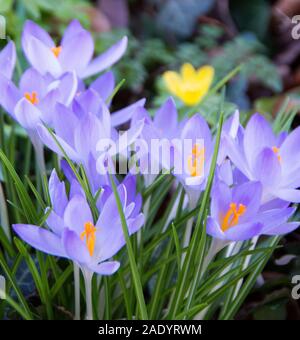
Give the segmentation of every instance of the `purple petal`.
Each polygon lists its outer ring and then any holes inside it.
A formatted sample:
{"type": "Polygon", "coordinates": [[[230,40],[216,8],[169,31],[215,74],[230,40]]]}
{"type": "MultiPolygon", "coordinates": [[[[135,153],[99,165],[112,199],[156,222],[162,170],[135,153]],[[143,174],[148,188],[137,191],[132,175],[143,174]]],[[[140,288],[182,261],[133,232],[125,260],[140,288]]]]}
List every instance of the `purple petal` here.
{"type": "MultiPolygon", "coordinates": [[[[53,211],[51,211],[46,221],[46,222],[48,226],[57,236],[61,237],[64,229],[66,227],[64,222],[61,216],[60,216],[53,211]]],[[[48,211],[48,209],[46,209],[45,213],[49,212],[48,211]]]]}
{"type": "Polygon", "coordinates": [[[240,185],[233,188],[232,196],[233,202],[246,206],[246,210],[245,214],[241,217],[241,222],[242,224],[242,220],[247,220],[248,217],[253,215],[256,214],[260,206],[262,193],[262,186],[260,182],[247,182],[245,183],[240,185]]]}
{"type": "Polygon", "coordinates": [[[177,108],[176,110],[176,105],[172,97],[171,97],[167,99],[167,100],[156,113],[154,119],[154,123],[157,128],[162,131],[163,131],[167,138],[174,138],[177,132],[178,119],[177,108]]]}
{"type": "Polygon", "coordinates": [[[61,104],[57,104],[53,113],[53,124],[56,134],[72,147],[74,146],[74,132],[76,128],[79,124],[79,121],[75,114],[69,109],[65,106],[61,104]],[[67,130],[66,126],[68,126],[67,130]]]}
{"type": "Polygon", "coordinates": [[[91,35],[88,31],[82,30],[81,32],[71,37],[64,41],[61,52],[58,57],[60,63],[63,71],[76,71],[76,73],[82,72],[86,67],[90,61],[93,55],[94,49],[94,44],[91,35]]]}
{"type": "Polygon", "coordinates": [[[280,235],[289,233],[293,231],[299,227],[300,223],[300,222],[288,222],[290,223],[285,223],[274,228],[268,229],[267,231],[263,231],[263,234],[268,235],[280,235]]]}
{"type": "Polygon", "coordinates": [[[69,106],[72,102],[76,94],[78,85],[77,77],[75,73],[73,72],[68,72],[61,77],[58,83],[59,97],[59,102],[67,106],[69,106]]]}
{"type": "Polygon", "coordinates": [[[33,247],[41,251],[54,256],[66,257],[66,254],[62,246],[61,240],[58,236],[51,232],[47,230],[37,226],[33,225],[20,224],[16,224],[12,226],[14,230],[18,235],[18,236],[33,247]]]}
{"type": "Polygon", "coordinates": [[[120,263],[116,261],[107,261],[109,262],[104,262],[97,265],[89,265],[88,267],[94,272],[101,275],[111,275],[115,273],[119,268],[120,267],[120,263]]]}
{"type": "Polygon", "coordinates": [[[224,216],[229,208],[229,206],[232,201],[232,197],[230,188],[224,183],[222,182],[217,182],[212,191],[211,210],[211,215],[214,219],[218,221],[221,216],[224,216]]]}
{"type": "MultiPolygon", "coordinates": [[[[37,128],[38,134],[43,143],[49,148],[56,153],[62,157],[65,155],[63,153],[57,144],[55,140],[46,127],[40,124],[38,124],[37,128]]],[[[58,136],[54,134],[54,135],[56,139],[60,145],[64,150],[70,159],[74,161],[75,162],[80,162],[80,157],[74,149],[61,138],[58,136]]]]}
{"type": "Polygon", "coordinates": [[[8,79],[11,79],[12,77],[16,61],[16,50],[14,42],[11,41],[1,50],[0,55],[0,73],[8,79]]]}
{"type": "Polygon", "coordinates": [[[68,43],[68,41],[78,34],[82,32],[82,31],[86,31],[81,25],[79,21],[77,19],[73,19],[65,30],[64,33],[61,44],[63,46],[68,43]]]}
{"type": "Polygon", "coordinates": [[[133,115],[139,107],[143,107],[145,104],[146,99],[142,99],[120,110],[114,112],[111,117],[111,123],[113,127],[124,124],[125,123],[131,119],[133,115]]]}
{"type": "Polygon", "coordinates": [[[272,149],[268,148],[264,148],[257,156],[255,161],[253,164],[253,171],[257,180],[261,181],[264,186],[276,188],[280,182],[281,178],[281,169],[280,162],[277,156],[272,149]]]}
{"type": "Polygon", "coordinates": [[[51,174],[49,181],[48,188],[49,186],[49,193],[51,201],[53,207],[55,212],[60,216],[62,216],[66,206],[68,202],[66,191],[65,184],[63,181],[61,182],[58,177],[55,169],[54,169],[51,174]]]}
{"type": "Polygon", "coordinates": [[[94,59],[79,75],[82,78],[86,78],[102,71],[108,68],[118,61],[123,55],[125,53],[127,46],[127,37],[124,37],[118,42],[102,54],[94,59]]]}
{"type": "Polygon", "coordinates": [[[263,225],[260,223],[247,222],[249,223],[239,224],[237,225],[228,229],[224,234],[225,234],[227,239],[234,241],[242,241],[250,239],[255,236],[259,235],[263,229],[263,225]]]}
{"type": "Polygon", "coordinates": [[[67,228],[65,228],[63,235],[63,243],[65,250],[65,251],[69,258],[81,264],[85,264],[90,262],[91,260],[90,253],[89,255],[88,249],[84,243],[77,234],[73,231],[67,228]]]}
{"type": "Polygon", "coordinates": [[[253,169],[256,157],[261,150],[266,147],[271,147],[276,146],[276,139],[272,130],[271,126],[262,115],[258,114],[254,114],[250,119],[246,127],[244,137],[244,146],[245,154],[251,169],[253,169]]]}
{"type": "Polygon", "coordinates": [[[55,45],[52,39],[48,33],[39,26],[33,22],[29,20],[28,19],[25,23],[23,30],[22,37],[22,47],[26,55],[28,41],[29,41],[32,36],[41,41],[42,43],[50,48],[55,46],[55,45]]]}
{"type": "Polygon", "coordinates": [[[106,101],[112,93],[114,89],[115,85],[115,81],[114,77],[113,72],[109,71],[99,77],[94,81],[91,83],[90,88],[91,88],[97,92],[104,101],[106,101]]]}
{"type": "Polygon", "coordinates": [[[295,203],[300,203],[300,190],[290,189],[276,189],[276,196],[283,200],[295,203]]]}
{"type": "Polygon", "coordinates": [[[265,232],[282,224],[286,223],[289,218],[294,214],[295,210],[295,208],[289,207],[291,208],[279,209],[275,209],[263,212],[256,217],[257,221],[263,223],[264,227],[263,231],[265,232]]]}
{"type": "Polygon", "coordinates": [[[23,95],[27,92],[32,93],[32,92],[36,92],[39,99],[43,97],[46,93],[47,88],[47,84],[46,80],[38,71],[33,68],[28,68],[23,74],[20,80],[20,82],[19,86],[21,94],[23,95]]]}
{"type": "Polygon", "coordinates": [[[207,220],[207,226],[206,228],[207,234],[215,238],[220,239],[225,239],[225,235],[218,224],[214,218],[210,217],[208,217],[207,220]]]}
{"type": "Polygon", "coordinates": [[[93,223],[93,218],[88,203],[87,203],[85,198],[81,195],[74,195],[68,204],[64,212],[64,219],[65,223],[69,229],[74,230],[79,235],[84,231],[84,227],[85,223],[89,222],[93,223]]]}
{"type": "Polygon", "coordinates": [[[15,116],[19,123],[26,129],[31,130],[35,130],[38,124],[41,120],[41,116],[42,114],[40,110],[34,105],[29,102],[26,98],[22,98],[17,104],[14,111],[15,116]]]}
{"type": "Polygon", "coordinates": [[[282,162],[282,167],[283,175],[286,177],[290,177],[291,173],[292,173],[296,170],[300,171],[300,127],[298,127],[298,128],[292,131],[287,137],[280,148],[280,154],[282,162]]]}
{"type": "Polygon", "coordinates": [[[38,71],[42,74],[44,74],[48,72],[55,77],[59,77],[62,71],[58,60],[53,53],[50,48],[43,43],[35,37],[31,36],[28,40],[26,44],[26,56],[31,65],[38,71]]]}
{"type": "Polygon", "coordinates": [[[0,103],[4,110],[15,118],[14,111],[14,109],[17,103],[21,98],[21,95],[19,91],[13,83],[13,82],[7,79],[7,78],[0,74],[0,103]]]}

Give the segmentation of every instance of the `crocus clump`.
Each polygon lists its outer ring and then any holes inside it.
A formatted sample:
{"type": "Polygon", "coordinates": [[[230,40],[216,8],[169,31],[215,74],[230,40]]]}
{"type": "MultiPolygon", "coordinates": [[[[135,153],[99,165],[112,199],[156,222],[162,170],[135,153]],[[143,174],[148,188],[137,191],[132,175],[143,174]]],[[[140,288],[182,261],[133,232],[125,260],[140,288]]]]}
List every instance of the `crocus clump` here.
{"type": "MultiPolygon", "coordinates": [[[[49,34],[33,22],[27,20],[22,35],[22,48],[30,66],[20,77],[17,87],[12,79],[16,60],[15,46],[11,41],[0,53],[0,105],[14,122],[24,128],[36,149],[37,158],[43,164],[43,146],[47,146],[48,164],[41,165],[42,178],[51,173],[40,194],[28,178],[32,193],[43,209],[37,209],[38,213],[23,214],[27,219],[26,223],[13,224],[13,230],[20,238],[34,248],[47,254],[72,261],[74,265],[75,295],[80,298],[79,266],[85,278],[87,309],[87,318],[93,318],[91,284],[93,274],[112,275],[123,265],[119,280],[105,280],[105,288],[98,280],[94,285],[100,292],[126,299],[126,308],[130,319],[135,317],[130,310],[130,303],[135,303],[135,313],[142,318],[148,318],[148,308],[153,318],[156,314],[164,317],[177,318],[184,312],[191,313],[194,301],[207,290],[202,279],[210,271],[209,264],[220,249],[228,246],[227,258],[245,241],[251,241],[254,248],[261,236],[268,238],[288,233],[296,229],[300,224],[295,217],[296,203],[300,202],[300,128],[275,134],[270,123],[260,114],[252,115],[245,127],[240,124],[240,111],[230,112],[224,124],[222,112],[218,126],[210,126],[200,113],[178,114],[175,101],[170,97],[156,110],[147,111],[144,98],[113,112],[112,102],[117,91],[113,70],[97,75],[117,62],[126,51],[127,37],[122,39],[105,52],[93,59],[94,45],[91,34],[75,19],[68,26],[60,43],[56,45],[49,34]],[[152,141],[161,142],[161,152],[151,149],[152,141]],[[147,300],[154,290],[153,286],[165,288],[166,294],[157,292],[147,300]],[[117,173],[126,162],[126,173],[117,173]],[[84,79],[97,74],[87,85],[84,79]],[[32,221],[32,216],[37,216],[41,210],[43,216],[32,221]],[[142,277],[147,266],[152,268],[142,277]],[[159,175],[167,169],[169,174],[159,175]],[[165,261],[163,265],[153,261],[165,261]],[[158,311],[160,303],[164,311],[158,311]],[[163,181],[167,175],[170,181],[163,181]],[[158,280],[154,286],[151,280],[158,280]],[[147,288],[147,296],[142,293],[147,288]],[[204,289],[197,291],[198,286],[204,289]]],[[[195,70],[191,64],[183,64],[180,74],[169,70],[163,76],[167,89],[187,106],[197,106],[209,93],[215,70],[209,65],[195,70]]],[[[21,204],[20,212],[32,195],[26,196],[26,189],[20,190],[21,182],[14,171],[12,175],[21,204]]],[[[200,297],[202,307],[212,303],[208,294],[208,303],[200,297]]],[[[221,285],[228,280],[216,276],[216,282],[221,285]]],[[[0,156],[7,168],[10,160],[4,158],[1,151],[0,156]]],[[[40,176],[33,176],[41,188],[40,176]]],[[[214,287],[209,293],[217,291],[214,287]]]]}

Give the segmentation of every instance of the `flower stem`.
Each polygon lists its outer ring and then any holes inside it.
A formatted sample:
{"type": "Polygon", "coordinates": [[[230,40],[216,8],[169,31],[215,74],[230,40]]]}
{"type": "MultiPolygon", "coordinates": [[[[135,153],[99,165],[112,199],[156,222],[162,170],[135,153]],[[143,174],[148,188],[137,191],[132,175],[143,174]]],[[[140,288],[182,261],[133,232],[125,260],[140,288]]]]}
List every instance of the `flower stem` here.
{"type": "Polygon", "coordinates": [[[75,320],[80,320],[80,272],[79,267],[75,262],[73,263],[74,267],[74,280],[75,302],[75,320]]]}
{"type": "Polygon", "coordinates": [[[93,273],[87,270],[83,270],[83,274],[85,282],[86,300],[86,320],[93,320],[92,298],[92,279],[93,273]]]}

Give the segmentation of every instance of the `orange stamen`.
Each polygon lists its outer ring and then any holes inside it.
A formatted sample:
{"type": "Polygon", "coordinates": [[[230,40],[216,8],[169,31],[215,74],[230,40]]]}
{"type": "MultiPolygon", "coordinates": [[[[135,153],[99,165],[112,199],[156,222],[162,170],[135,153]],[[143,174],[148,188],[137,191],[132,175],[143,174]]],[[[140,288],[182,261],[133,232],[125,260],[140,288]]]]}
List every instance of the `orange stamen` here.
{"type": "Polygon", "coordinates": [[[282,160],[282,159],[279,152],[280,152],[279,148],[274,146],[272,148],[273,152],[277,155],[278,161],[281,162],[282,160]]]}
{"type": "Polygon", "coordinates": [[[52,47],[51,50],[55,56],[57,59],[62,50],[62,47],[60,46],[56,47],[52,47]]]}
{"type": "Polygon", "coordinates": [[[195,144],[192,149],[192,154],[188,156],[188,169],[192,177],[200,176],[203,172],[204,168],[204,161],[205,151],[204,147],[200,148],[201,147],[197,144],[195,144]]]}
{"type": "Polygon", "coordinates": [[[88,249],[90,256],[93,256],[94,252],[96,237],[96,233],[95,235],[97,228],[90,222],[86,222],[84,225],[84,230],[80,235],[81,240],[85,240],[83,239],[86,238],[86,245],[88,249]]]}
{"type": "Polygon", "coordinates": [[[26,92],[24,95],[25,98],[34,105],[37,104],[38,104],[39,101],[38,96],[36,91],[31,92],[33,93],[26,92]]]}
{"type": "Polygon", "coordinates": [[[246,206],[242,204],[239,204],[238,210],[237,208],[237,204],[235,203],[231,203],[229,208],[222,221],[221,228],[223,232],[227,231],[230,228],[238,224],[239,220],[239,219],[246,211],[246,206]]]}

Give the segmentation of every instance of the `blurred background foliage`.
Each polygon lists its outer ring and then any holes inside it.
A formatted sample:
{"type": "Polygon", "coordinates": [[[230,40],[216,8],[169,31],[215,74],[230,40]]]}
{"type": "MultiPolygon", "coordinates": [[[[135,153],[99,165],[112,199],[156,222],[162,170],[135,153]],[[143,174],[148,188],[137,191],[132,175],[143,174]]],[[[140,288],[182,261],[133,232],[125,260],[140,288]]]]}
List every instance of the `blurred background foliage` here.
{"type": "MultiPolygon", "coordinates": [[[[229,84],[227,89],[228,111],[232,112],[237,107],[248,116],[256,110],[272,118],[287,96],[289,99],[289,109],[300,104],[300,42],[293,39],[291,33],[293,26],[291,19],[295,14],[300,14],[300,0],[253,0],[249,1],[227,0],[102,0],[95,1],[78,0],[0,0],[0,14],[7,18],[7,35],[16,42],[20,53],[20,37],[25,19],[32,19],[50,32],[57,40],[71,19],[76,18],[88,29],[92,31],[96,42],[96,53],[100,53],[125,34],[129,36],[129,46],[125,57],[113,69],[118,80],[127,79],[113,105],[119,108],[140,97],[146,97],[149,108],[156,108],[168,95],[160,77],[163,72],[170,69],[178,70],[182,63],[189,62],[196,67],[206,64],[213,65],[216,71],[215,82],[221,79],[238,65],[243,64],[241,71],[229,84]]],[[[242,319],[300,319],[300,302],[291,298],[291,276],[300,273],[300,233],[296,231],[284,239],[284,246],[277,250],[251,295],[247,299],[237,318],[242,319]]],[[[201,104],[199,110],[213,126],[215,119],[214,114],[219,102],[218,97],[212,95],[201,104]]],[[[24,68],[26,63],[19,52],[19,67],[24,68]]],[[[299,125],[298,115],[294,121],[294,126],[299,125]]],[[[27,276],[25,272],[20,274],[22,281],[27,276]]]]}

